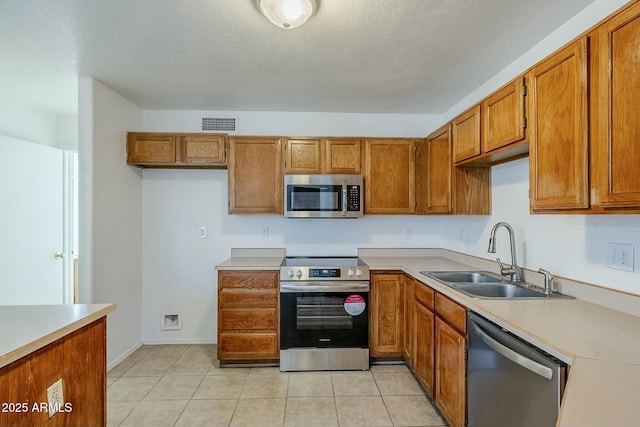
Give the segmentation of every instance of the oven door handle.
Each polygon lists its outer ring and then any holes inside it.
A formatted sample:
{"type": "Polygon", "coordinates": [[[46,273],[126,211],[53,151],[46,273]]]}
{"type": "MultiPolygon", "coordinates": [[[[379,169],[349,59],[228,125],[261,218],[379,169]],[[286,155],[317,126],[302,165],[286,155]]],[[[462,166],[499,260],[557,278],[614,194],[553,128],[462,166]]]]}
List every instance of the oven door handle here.
{"type": "Polygon", "coordinates": [[[320,283],[316,284],[280,284],[280,291],[283,292],[304,292],[302,293],[311,292],[369,292],[369,282],[357,282],[355,283],[333,284],[324,284],[320,283]]]}

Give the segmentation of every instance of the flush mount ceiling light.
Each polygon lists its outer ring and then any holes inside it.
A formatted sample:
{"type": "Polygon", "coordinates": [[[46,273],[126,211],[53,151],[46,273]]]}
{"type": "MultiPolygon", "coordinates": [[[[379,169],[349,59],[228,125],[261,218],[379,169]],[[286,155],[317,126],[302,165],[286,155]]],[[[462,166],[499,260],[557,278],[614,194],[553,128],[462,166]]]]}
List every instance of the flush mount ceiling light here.
{"type": "Polygon", "coordinates": [[[257,0],[258,7],[263,15],[276,26],[286,29],[293,29],[305,23],[316,11],[318,7],[319,0],[257,0]]]}

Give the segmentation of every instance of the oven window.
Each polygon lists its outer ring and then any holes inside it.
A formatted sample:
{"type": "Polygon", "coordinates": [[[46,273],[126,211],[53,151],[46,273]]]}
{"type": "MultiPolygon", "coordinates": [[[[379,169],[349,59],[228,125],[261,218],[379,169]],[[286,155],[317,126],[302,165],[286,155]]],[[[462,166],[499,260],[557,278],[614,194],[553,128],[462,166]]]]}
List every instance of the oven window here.
{"type": "Polygon", "coordinates": [[[289,185],[287,192],[288,211],[341,211],[340,196],[343,187],[332,185],[310,186],[289,185]]]}
{"type": "Polygon", "coordinates": [[[301,330],[344,329],[352,329],[353,325],[352,316],[345,312],[343,302],[343,298],[339,298],[326,296],[314,296],[310,297],[302,296],[297,297],[296,314],[297,328],[301,330]]]}

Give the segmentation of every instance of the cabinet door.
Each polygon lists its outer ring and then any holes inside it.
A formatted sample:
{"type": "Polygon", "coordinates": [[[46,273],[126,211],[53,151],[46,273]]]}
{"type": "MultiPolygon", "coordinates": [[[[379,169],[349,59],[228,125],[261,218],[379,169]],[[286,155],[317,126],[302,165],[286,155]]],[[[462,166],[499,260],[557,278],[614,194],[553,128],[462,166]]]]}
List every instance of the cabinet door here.
{"type": "Polygon", "coordinates": [[[403,346],[403,356],[406,362],[409,367],[413,366],[413,348],[414,312],[414,280],[407,276],[403,276],[403,346]]]}
{"type": "Polygon", "coordinates": [[[524,89],[525,85],[524,78],[520,77],[496,92],[484,100],[482,104],[483,135],[482,142],[483,152],[487,153],[491,151],[525,139],[525,129],[524,122],[525,116],[524,99],[524,89]]]}
{"type": "Polygon", "coordinates": [[[371,284],[370,297],[371,301],[370,322],[370,352],[372,357],[401,357],[402,353],[403,337],[402,333],[403,327],[403,301],[402,274],[388,273],[373,273],[371,277],[371,284]]]}
{"type": "Polygon", "coordinates": [[[141,166],[152,165],[164,165],[169,166],[175,164],[176,160],[176,136],[171,134],[139,133],[128,133],[127,140],[127,163],[133,165],[141,166]]]}
{"type": "Polygon", "coordinates": [[[365,214],[415,214],[415,154],[416,140],[381,140],[366,140],[364,152],[365,206],[365,214]]]}
{"type": "Polygon", "coordinates": [[[419,143],[416,152],[416,162],[418,166],[416,173],[416,210],[418,214],[453,213],[452,198],[452,161],[450,129],[448,125],[431,134],[424,142],[419,143]]]}
{"type": "Polygon", "coordinates": [[[435,357],[434,352],[435,338],[434,340],[435,326],[435,314],[428,308],[417,301],[413,307],[414,328],[413,331],[413,361],[414,373],[430,397],[434,397],[435,365],[434,361],[435,357]]]}
{"type": "Polygon", "coordinates": [[[359,174],[361,165],[361,141],[358,139],[350,139],[348,138],[340,139],[329,138],[324,141],[325,145],[324,168],[323,173],[332,174],[359,174]]]}
{"type": "Polygon", "coordinates": [[[592,116],[591,130],[592,144],[592,176],[599,200],[600,205],[607,208],[640,208],[640,117],[638,113],[638,99],[640,99],[640,56],[637,51],[640,44],[640,4],[637,4],[602,25],[590,37],[592,116]]]}
{"type": "Polygon", "coordinates": [[[285,147],[285,173],[319,174],[321,171],[321,139],[287,139],[285,147]]]}
{"type": "Polygon", "coordinates": [[[281,170],[281,139],[270,137],[231,137],[229,141],[228,177],[229,213],[234,214],[243,213],[254,214],[283,214],[283,180],[281,170]]]}
{"type": "Polygon", "coordinates": [[[466,345],[465,337],[437,316],[435,322],[435,356],[436,362],[435,401],[437,406],[443,414],[451,427],[464,426],[466,421],[466,363],[465,359],[466,345]]]}
{"type": "Polygon", "coordinates": [[[530,193],[532,211],[544,210],[589,208],[588,179],[588,136],[587,105],[587,49],[586,38],[582,38],[543,61],[532,69],[528,79],[531,90],[529,98],[530,137],[530,193]]]}
{"type": "Polygon", "coordinates": [[[456,163],[481,154],[481,107],[478,105],[463,113],[454,119],[452,123],[452,135],[454,159],[456,163]]]}
{"type": "Polygon", "coordinates": [[[226,164],[225,136],[221,135],[186,135],[181,137],[180,146],[180,162],[195,165],[222,165],[226,164]]]}

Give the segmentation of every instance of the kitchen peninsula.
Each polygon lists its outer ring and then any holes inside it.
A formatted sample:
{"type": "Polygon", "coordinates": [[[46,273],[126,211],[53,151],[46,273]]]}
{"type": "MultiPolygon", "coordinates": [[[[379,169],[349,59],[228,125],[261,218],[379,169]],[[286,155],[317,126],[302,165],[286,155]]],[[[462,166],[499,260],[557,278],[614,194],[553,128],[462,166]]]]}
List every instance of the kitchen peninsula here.
{"type": "Polygon", "coordinates": [[[0,344],[0,426],[32,426],[36,425],[95,426],[106,425],[106,315],[116,309],[115,304],[70,304],[63,305],[0,306],[0,321],[4,326],[0,344]],[[56,384],[60,379],[62,395],[55,395],[53,405],[48,399],[47,389],[56,384]],[[50,418],[49,411],[55,412],[50,418]]]}
{"type": "MultiPolygon", "coordinates": [[[[591,285],[562,278],[556,279],[563,293],[573,295],[577,298],[536,301],[490,300],[473,299],[421,274],[420,271],[455,270],[497,270],[494,262],[442,249],[358,249],[358,256],[369,265],[371,271],[396,271],[420,282],[459,304],[485,317],[570,365],[569,373],[558,422],[561,427],[594,425],[623,426],[634,425],[640,417],[640,410],[636,403],[640,381],[640,348],[636,334],[640,327],[640,317],[629,313],[639,313],[640,298],[633,295],[610,291],[591,285]]],[[[272,259],[254,258],[255,265],[251,265],[251,258],[236,259],[237,251],[231,258],[217,266],[217,270],[260,269],[279,269],[279,264],[272,259]]],[[[524,274],[527,281],[540,286],[542,276],[526,269],[524,274]]]]}

